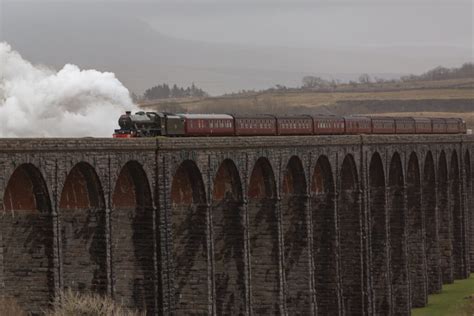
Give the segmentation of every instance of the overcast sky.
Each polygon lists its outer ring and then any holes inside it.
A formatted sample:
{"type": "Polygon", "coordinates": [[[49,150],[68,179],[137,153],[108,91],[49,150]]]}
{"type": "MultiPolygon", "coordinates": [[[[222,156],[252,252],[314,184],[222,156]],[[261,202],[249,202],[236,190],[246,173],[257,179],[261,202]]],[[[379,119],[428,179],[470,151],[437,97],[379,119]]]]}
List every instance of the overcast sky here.
{"type": "Polygon", "coordinates": [[[360,1],[299,3],[287,2],[274,3],[266,2],[256,4],[232,2],[219,4],[209,3],[187,7],[183,5],[162,5],[163,9],[149,12],[148,20],[156,29],[176,37],[237,43],[259,43],[263,45],[275,45],[308,47],[334,46],[338,47],[427,45],[434,46],[444,45],[461,46],[472,46],[472,1],[464,2],[447,1],[443,3],[390,1],[381,1],[368,2],[360,1]]]}
{"type": "Polygon", "coordinates": [[[242,44],[254,44],[276,46],[319,47],[324,46],[343,47],[392,46],[446,46],[473,47],[473,0],[446,0],[442,1],[424,0],[405,1],[401,0],[347,0],[343,1],[333,0],[322,1],[262,0],[243,1],[233,0],[175,0],[171,1],[109,0],[96,1],[88,0],[0,0],[6,2],[21,2],[33,4],[54,3],[88,3],[92,7],[104,5],[121,13],[125,12],[141,17],[157,30],[163,34],[184,39],[242,44]]]}
{"type": "MultiPolygon", "coordinates": [[[[307,49],[332,50],[344,50],[349,53],[364,52],[367,72],[388,73],[419,73],[439,65],[453,67],[464,61],[473,61],[473,32],[474,0],[368,0],[324,0],[301,1],[285,0],[175,0],[171,1],[115,0],[94,1],[90,0],[0,0],[0,39],[3,26],[1,20],[6,17],[15,22],[16,15],[24,17],[26,12],[36,17],[49,14],[57,8],[68,9],[81,15],[84,25],[89,23],[88,14],[103,12],[109,16],[114,14],[123,19],[139,19],[157,32],[171,38],[249,48],[285,48],[289,52],[307,49]],[[371,61],[385,56],[387,60],[383,62],[379,60],[372,65],[371,61]],[[373,56],[369,56],[366,52],[372,52],[373,56]]],[[[327,65],[338,65],[338,60],[329,60],[307,69],[297,66],[294,70],[314,72],[321,68],[324,73],[332,72],[336,73],[357,72],[359,68],[351,66],[353,61],[339,67],[331,68],[327,65]]],[[[60,35],[62,26],[58,24],[54,31],[60,35]]],[[[35,60],[35,52],[31,51],[28,57],[35,60]]],[[[9,36],[20,37],[24,35],[17,32],[9,36]]],[[[267,49],[260,54],[269,54],[267,49]]]]}

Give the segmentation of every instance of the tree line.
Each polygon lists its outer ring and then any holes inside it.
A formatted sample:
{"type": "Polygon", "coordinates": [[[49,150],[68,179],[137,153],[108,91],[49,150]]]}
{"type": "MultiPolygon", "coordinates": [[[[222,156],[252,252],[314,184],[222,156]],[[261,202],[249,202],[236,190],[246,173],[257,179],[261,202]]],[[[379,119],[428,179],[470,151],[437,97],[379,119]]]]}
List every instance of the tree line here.
{"type": "Polygon", "coordinates": [[[185,87],[179,87],[175,84],[171,86],[165,83],[163,83],[152,87],[146,90],[141,98],[136,96],[133,97],[139,100],[152,100],[161,99],[176,98],[199,97],[205,97],[209,94],[202,89],[197,87],[193,82],[191,86],[185,87]]]}
{"type": "MultiPolygon", "coordinates": [[[[365,85],[377,83],[390,83],[414,81],[429,81],[440,80],[457,79],[474,78],[474,63],[467,62],[458,68],[448,68],[440,66],[437,67],[419,75],[410,74],[412,75],[403,76],[398,79],[387,80],[382,78],[374,77],[372,78],[369,74],[365,73],[360,75],[357,81],[350,81],[348,85],[355,86],[359,84],[365,85]]],[[[314,76],[305,76],[302,80],[302,84],[301,89],[316,89],[335,88],[341,83],[336,80],[326,80],[320,77],[314,76]]]]}
{"type": "Polygon", "coordinates": [[[399,79],[402,81],[407,81],[428,80],[426,81],[438,80],[457,79],[474,78],[474,63],[468,62],[469,63],[464,63],[461,67],[457,68],[448,68],[439,66],[424,73],[420,75],[414,75],[404,76],[399,79]]]}

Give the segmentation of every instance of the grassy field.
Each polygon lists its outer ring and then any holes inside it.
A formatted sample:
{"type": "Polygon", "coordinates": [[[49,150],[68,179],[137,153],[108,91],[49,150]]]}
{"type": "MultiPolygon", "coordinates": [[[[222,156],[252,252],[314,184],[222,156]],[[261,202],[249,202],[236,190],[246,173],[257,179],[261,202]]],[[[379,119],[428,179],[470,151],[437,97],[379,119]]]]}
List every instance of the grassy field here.
{"type": "Polygon", "coordinates": [[[286,114],[316,114],[316,113],[345,115],[358,114],[372,114],[410,116],[453,117],[463,117],[468,124],[468,128],[474,128],[474,79],[462,79],[458,80],[446,80],[440,81],[400,83],[388,85],[359,87],[353,90],[341,91],[336,90],[323,92],[298,90],[272,91],[216,97],[198,98],[168,99],[154,101],[141,104],[142,107],[148,110],[180,113],[184,112],[205,113],[263,113],[286,114]]]}
{"type": "Polygon", "coordinates": [[[465,280],[457,280],[452,284],[444,285],[441,294],[430,295],[427,306],[423,308],[412,309],[412,316],[469,316],[474,315],[474,274],[471,274],[470,278],[465,280]]]}
{"type": "Polygon", "coordinates": [[[273,92],[230,97],[214,97],[199,99],[187,99],[165,100],[154,102],[149,102],[144,106],[151,108],[167,105],[173,105],[182,107],[190,111],[198,109],[215,108],[216,106],[235,107],[235,108],[271,105],[300,106],[309,106],[313,107],[326,106],[330,106],[338,102],[351,101],[378,100],[399,100],[401,101],[414,100],[474,100],[474,89],[421,89],[419,90],[411,90],[376,92],[295,92],[291,91],[287,92],[273,92]]]}
{"type": "Polygon", "coordinates": [[[379,114],[375,114],[375,115],[398,116],[410,116],[433,117],[460,117],[464,119],[466,121],[468,128],[474,128],[474,108],[472,112],[466,112],[462,113],[456,112],[396,112],[379,114]]]}

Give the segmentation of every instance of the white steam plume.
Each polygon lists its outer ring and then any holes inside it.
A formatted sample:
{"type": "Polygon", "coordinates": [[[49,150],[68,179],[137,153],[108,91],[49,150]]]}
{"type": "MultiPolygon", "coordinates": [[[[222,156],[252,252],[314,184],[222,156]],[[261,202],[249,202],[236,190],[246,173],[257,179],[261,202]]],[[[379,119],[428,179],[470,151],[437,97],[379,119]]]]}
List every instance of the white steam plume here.
{"type": "Polygon", "coordinates": [[[127,110],[135,110],[128,91],[116,77],[113,73],[104,73],[93,70],[80,70],[77,66],[68,64],[58,72],[40,66],[36,66],[25,60],[5,42],[0,42],[0,137],[82,137],[87,136],[110,137],[114,129],[118,127],[117,121],[120,114],[127,110]]]}

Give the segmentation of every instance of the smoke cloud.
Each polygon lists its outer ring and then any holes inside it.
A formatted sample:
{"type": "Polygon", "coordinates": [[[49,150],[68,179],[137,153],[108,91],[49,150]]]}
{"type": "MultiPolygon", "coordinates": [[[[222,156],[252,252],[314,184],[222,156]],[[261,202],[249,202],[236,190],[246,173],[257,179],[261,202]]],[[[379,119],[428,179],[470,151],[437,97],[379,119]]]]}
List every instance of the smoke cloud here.
{"type": "Polygon", "coordinates": [[[55,71],[42,66],[34,65],[24,59],[5,42],[0,42],[0,137],[83,137],[87,136],[104,137],[110,137],[114,129],[118,128],[117,120],[120,114],[127,110],[135,110],[128,91],[116,77],[113,73],[90,70],[81,70],[76,65],[67,64],[60,71],[55,71]]]}

